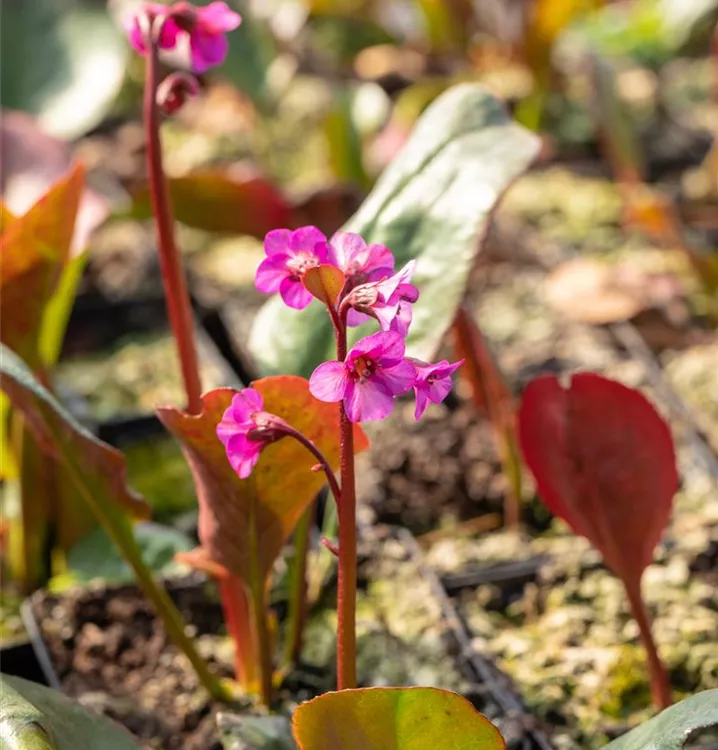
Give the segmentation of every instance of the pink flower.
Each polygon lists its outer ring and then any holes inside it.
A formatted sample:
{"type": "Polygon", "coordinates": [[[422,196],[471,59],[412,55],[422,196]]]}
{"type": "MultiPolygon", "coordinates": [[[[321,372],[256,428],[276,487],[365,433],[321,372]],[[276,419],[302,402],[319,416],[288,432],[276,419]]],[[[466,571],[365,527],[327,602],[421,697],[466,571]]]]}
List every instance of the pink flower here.
{"type": "Polygon", "coordinates": [[[359,285],[350,292],[348,301],[357,314],[351,320],[347,317],[348,325],[358,325],[370,316],[375,317],[383,330],[393,330],[406,337],[412,316],[411,304],[419,298],[419,290],[409,282],[413,274],[416,262],[412,260],[398,272],[380,280],[359,285]]]}
{"type": "Polygon", "coordinates": [[[241,16],[229,8],[226,3],[217,1],[203,7],[196,7],[186,2],[179,2],[171,6],[154,3],[144,3],[139,12],[133,15],[128,26],[128,34],[131,45],[137,52],[143,55],[147,53],[141,20],[142,16],[165,17],[160,35],[159,47],[163,49],[173,49],[182,35],[188,36],[192,68],[195,73],[202,73],[211,67],[221,64],[226,57],[228,49],[226,33],[237,28],[241,22],[241,16]]]}
{"type": "Polygon", "coordinates": [[[217,436],[224,445],[229,462],[240,478],[245,479],[250,475],[263,449],[268,445],[286,436],[288,427],[284,421],[274,415],[265,412],[262,396],[253,388],[245,388],[233,397],[231,405],[224,413],[222,419],[217,427],[217,436]]]}
{"type": "MultiPolygon", "coordinates": [[[[138,12],[131,17],[126,29],[131,46],[140,54],[144,56],[147,52],[141,18],[145,16],[161,17],[168,15],[169,10],[168,6],[157,3],[144,3],[138,12]]],[[[178,35],[182,32],[174,20],[169,16],[163,24],[159,40],[159,48],[164,49],[171,49],[176,46],[178,35]]]]}
{"type": "Polygon", "coordinates": [[[378,244],[367,245],[365,241],[357,234],[348,232],[337,232],[331,238],[328,249],[330,262],[340,268],[348,278],[352,287],[370,280],[389,275],[394,272],[395,260],[390,250],[386,246],[378,244]]]}
{"type": "Polygon", "coordinates": [[[326,362],[316,368],[309,381],[310,392],[318,399],[327,402],[338,402],[343,400],[347,415],[352,422],[384,419],[392,412],[395,396],[405,393],[413,386],[416,375],[414,365],[405,358],[405,344],[401,335],[392,331],[380,331],[361,340],[351,349],[344,362],[334,361],[326,362]]]}
{"type": "Polygon", "coordinates": [[[258,267],[255,278],[255,285],[259,291],[269,294],[279,292],[285,303],[294,309],[302,309],[308,306],[313,297],[302,285],[302,274],[309,269],[330,262],[325,236],[315,227],[307,226],[293,231],[282,229],[270,231],[265,238],[264,246],[267,257],[258,267]]]}
{"type": "Polygon", "coordinates": [[[463,359],[451,365],[447,360],[431,364],[412,359],[416,370],[416,379],[413,385],[416,399],[415,418],[418,422],[428,406],[429,402],[437,404],[442,402],[451,391],[452,387],[451,375],[464,363],[463,359]]]}
{"type": "Polygon", "coordinates": [[[240,15],[229,8],[226,3],[217,1],[196,9],[195,23],[190,33],[190,45],[192,68],[196,73],[202,73],[212,67],[219,65],[225,60],[228,50],[228,44],[226,33],[235,29],[240,25],[242,19],[240,15]]]}

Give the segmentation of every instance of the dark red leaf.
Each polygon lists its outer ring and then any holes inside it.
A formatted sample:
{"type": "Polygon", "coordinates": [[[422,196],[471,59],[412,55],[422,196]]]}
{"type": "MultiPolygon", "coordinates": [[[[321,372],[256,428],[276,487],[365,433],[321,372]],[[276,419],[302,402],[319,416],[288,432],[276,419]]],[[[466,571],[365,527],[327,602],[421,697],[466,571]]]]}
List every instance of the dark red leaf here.
{"type": "Polygon", "coordinates": [[[569,386],[565,389],[554,376],[537,378],[526,388],[518,414],[519,441],[526,461],[536,480],[540,497],[551,512],[565,520],[573,530],[589,539],[615,573],[626,581],[636,582],[652,559],[653,553],[669,519],[673,497],[678,485],[675,455],[670,429],[653,406],[640,392],[593,373],[580,373],[573,376],[569,386]]]}

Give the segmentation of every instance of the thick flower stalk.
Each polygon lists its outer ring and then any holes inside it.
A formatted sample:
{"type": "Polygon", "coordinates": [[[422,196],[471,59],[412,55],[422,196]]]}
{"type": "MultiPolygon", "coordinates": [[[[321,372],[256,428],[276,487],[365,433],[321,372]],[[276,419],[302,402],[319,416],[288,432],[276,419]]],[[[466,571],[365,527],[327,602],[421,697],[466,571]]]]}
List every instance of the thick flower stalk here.
{"type": "MultiPolygon", "coordinates": [[[[407,357],[405,339],[412,321],[412,305],[419,299],[419,290],[411,282],[415,266],[414,260],[395,272],[395,260],[389,248],[380,244],[367,244],[358,234],[339,232],[328,240],[317,228],[309,226],[292,231],[280,228],[265,236],[265,257],[256,273],[256,286],[263,293],[279,293],[287,305],[298,310],[308,306],[314,297],[326,306],[335,331],[337,358],[319,365],[309,379],[310,392],[319,400],[339,405],[341,489],[327,475],[339,507],[339,545],[330,547],[339,556],[337,664],[339,690],[356,687],[356,646],[355,623],[356,589],[356,503],[352,423],[386,419],[393,411],[395,399],[414,390],[416,401],[415,415],[418,420],[431,403],[440,404],[452,390],[451,376],[462,363],[428,363],[407,357]],[[380,330],[359,340],[350,350],[347,344],[347,328],[374,319],[380,330]]],[[[277,438],[276,423],[271,421],[258,429],[266,418],[254,396],[248,393],[240,402],[240,393],[218,428],[218,435],[226,447],[228,458],[240,477],[249,476],[265,444],[277,438]]]]}

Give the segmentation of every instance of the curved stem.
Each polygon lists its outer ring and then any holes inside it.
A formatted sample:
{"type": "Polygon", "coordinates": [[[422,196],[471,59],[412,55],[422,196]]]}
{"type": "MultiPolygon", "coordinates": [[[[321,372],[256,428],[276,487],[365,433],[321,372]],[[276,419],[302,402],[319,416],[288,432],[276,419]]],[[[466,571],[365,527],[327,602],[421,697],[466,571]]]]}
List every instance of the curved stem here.
{"type": "Polygon", "coordinates": [[[172,207],[163,166],[160,136],[160,112],[156,101],[159,82],[158,39],[164,18],[147,15],[146,20],[145,44],[147,49],[146,60],[146,75],[143,106],[147,153],[146,157],[152,208],[155,219],[159,250],[160,262],[169,321],[176,342],[187,399],[189,412],[195,414],[202,411],[200,376],[196,351],[191,306],[180,256],[175,241],[172,207]]]}
{"type": "Polygon", "coordinates": [[[632,613],[639,627],[640,637],[647,654],[650,678],[651,692],[654,705],[660,709],[666,708],[672,704],[671,690],[668,675],[660,658],[652,633],[649,616],[641,595],[640,577],[636,583],[631,583],[624,578],[624,584],[632,613]]]}
{"type": "MultiPolygon", "coordinates": [[[[338,628],[337,637],[337,677],[339,690],[356,688],[356,584],[357,572],[356,507],[353,426],[347,415],[343,402],[339,402],[340,435],[340,451],[341,501],[338,505],[339,535],[338,587],[337,604],[338,628]]],[[[335,327],[338,361],[345,361],[347,354],[347,343],[345,319],[340,315],[340,325],[335,327]]]]}
{"type": "Polygon", "coordinates": [[[336,503],[339,505],[341,494],[338,482],[332,470],[325,457],[312,441],[290,425],[287,424],[286,433],[295,439],[311,452],[318,462],[325,474],[336,503]]]}

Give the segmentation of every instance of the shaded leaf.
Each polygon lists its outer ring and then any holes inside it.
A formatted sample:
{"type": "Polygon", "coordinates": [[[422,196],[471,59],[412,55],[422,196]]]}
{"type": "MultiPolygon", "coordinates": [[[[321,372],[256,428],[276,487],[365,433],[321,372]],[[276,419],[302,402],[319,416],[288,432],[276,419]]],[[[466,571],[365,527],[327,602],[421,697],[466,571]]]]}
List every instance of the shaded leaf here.
{"type": "MultiPolygon", "coordinates": [[[[249,479],[240,480],[230,465],[223,446],[216,435],[216,428],[236,391],[221,387],[203,395],[203,412],[199,415],[191,415],[172,407],[157,408],[159,418],[181,443],[192,470],[199,495],[199,538],[211,558],[245,581],[252,580],[253,549],[257,549],[261,576],[266,577],[298,519],[325,483],[324,473],[310,471],[317,460],[294,439],[285,438],[265,448],[249,479]]],[[[338,419],[336,406],[320,402],[309,393],[307,380],[293,376],[279,376],[256,381],[252,386],[262,395],[266,411],[278,415],[314,442],[333,467],[338,466],[338,419]]],[[[355,428],[355,447],[358,452],[368,446],[362,430],[355,428]]]]}
{"type": "Polygon", "coordinates": [[[572,376],[570,385],[564,389],[556,377],[539,377],[526,388],[518,413],[519,439],[525,460],[536,480],[539,495],[550,511],[566,521],[574,531],[588,538],[601,553],[609,567],[625,581],[635,583],[652,560],[653,552],[669,520],[673,497],[678,487],[675,453],[670,429],[652,405],[640,392],[593,373],[580,373],[572,376]]]}
{"type": "Polygon", "coordinates": [[[126,465],[122,453],[97,439],[75,420],[48,390],[41,386],[27,366],[5,344],[0,344],[0,374],[2,378],[2,390],[8,395],[13,407],[24,415],[27,426],[42,449],[57,460],[73,481],[78,492],[132,568],[139,584],[162,618],[170,636],[191,662],[203,684],[215,697],[226,697],[226,690],[211,674],[184,631],[184,625],[179,614],[165,591],[158,587],[144,563],[133,533],[132,517],[148,519],[150,512],[149,506],[126,486],[126,465]]]}
{"type": "Polygon", "coordinates": [[[116,96],[123,81],[130,49],[121,30],[115,25],[104,7],[81,0],[65,0],[61,2],[12,2],[3,4],[3,22],[0,31],[0,47],[2,51],[0,98],[4,108],[22,110],[38,116],[40,126],[53,136],[74,137],[83,133],[101,120],[116,96]]]}
{"type": "Polygon", "coordinates": [[[666,709],[640,726],[608,744],[605,750],[680,750],[691,734],[700,729],[714,727],[718,727],[718,690],[708,690],[689,697],[666,709]]]}
{"type": "MultiPolygon", "coordinates": [[[[426,110],[401,153],[388,167],[363,205],[343,229],[361,234],[368,243],[384,243],[393,250],[399,267],[411,259],[419,260],[413,281],[421,291],[408,341],[408,353],[421,359],[431,360],[463,299],[469,274],[487,228],[493,208],[512,180],[528,167],[540,148],[538,139],[512,121],[501,103],[481,86],[466,84],[451,88],[426,110]]],[[[290,372],[308,375],[320,361],[334,357],[331,326],[325,309],[315,304],[300,312],[285,308],[279,298],[270,300],[257,315],[249,344],[257,362],[267,373],[290,372]]]]}
{"type": "MultiPolygon", "coordinates": [[[[290,207],[280,191],[270,181],[260,176],[234,175],[229,170],[209,169],[185,176],[168,179],[176,219],[189,226],[207,231],[247,234],[263,239],[266,233],[279,226],[286,226],[290,221],[290,207]]],[[[144,187],[134,194],[131,218],[147,219],[152,216],[148,187],[144,187]]]]}
{"type": "Polygon", "coordinates": [[[76,750],[83,748],[101,747],[105,750],[141,750],[139,746],[125,728],[107,718],[86,709],[60,692],[17,677],[0,674],[0,736],[4,750],[76,750]]]}
{"type": "Polygon", "coordinates": [[[440,747],[455,750],[505,750],[505,744],[497,728],[474,708],[470,702],[458,694],[430,687],[408,688],[371,688],[327,693],[299,706],[294,715],[294,733],[301,750],[363,750],[370,747],[385,750],[435,750],[440,747]]]}

